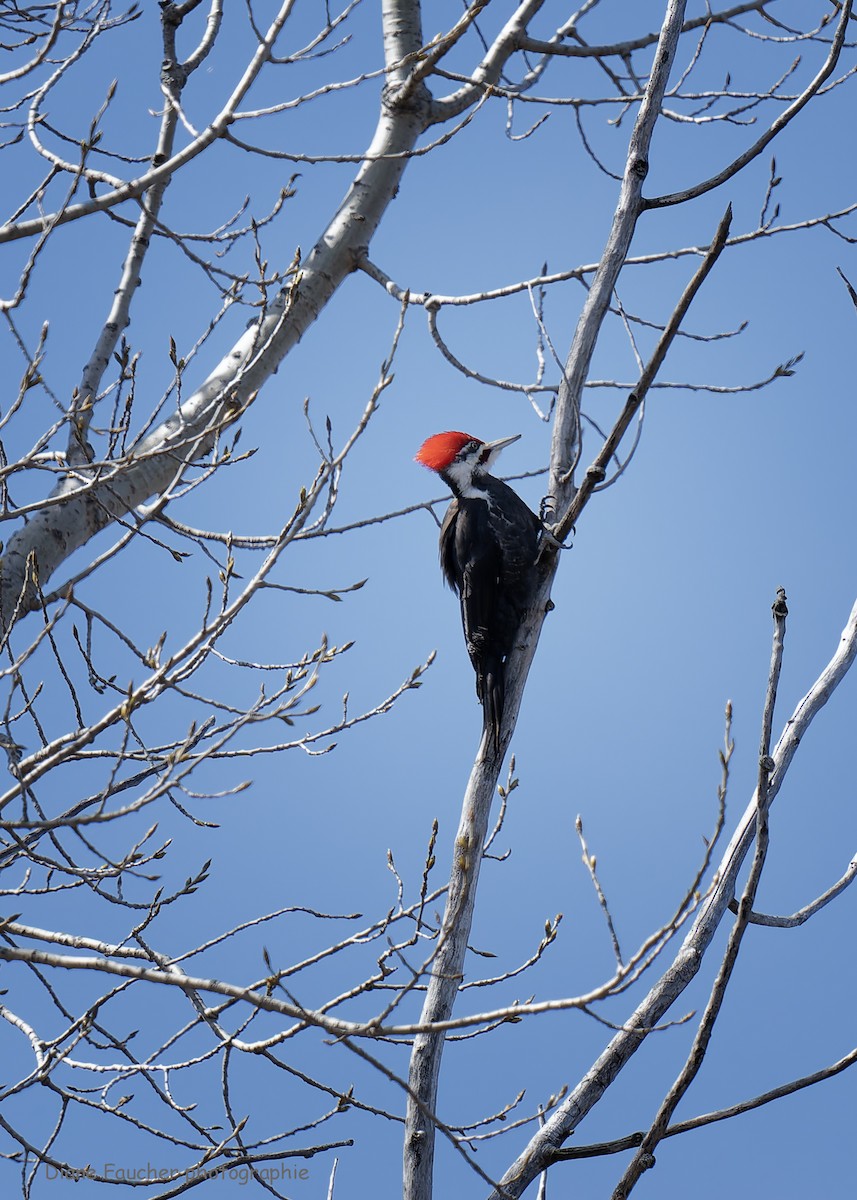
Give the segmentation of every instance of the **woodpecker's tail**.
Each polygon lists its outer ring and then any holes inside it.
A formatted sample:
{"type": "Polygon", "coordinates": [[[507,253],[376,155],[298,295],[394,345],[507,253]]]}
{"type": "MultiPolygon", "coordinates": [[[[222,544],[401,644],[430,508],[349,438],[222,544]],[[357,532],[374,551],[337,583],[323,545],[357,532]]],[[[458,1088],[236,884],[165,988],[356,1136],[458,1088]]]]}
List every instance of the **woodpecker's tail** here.
{"type": "Polygon", "coordinates": [[[500,737],[505,695],[504,665],[501,659],[495,657],[484,669],[481,676],[481,685],[479,697],[483,708],[483,726],[486,736],[490,738],[495,752],[500,750],[500,737]]]}

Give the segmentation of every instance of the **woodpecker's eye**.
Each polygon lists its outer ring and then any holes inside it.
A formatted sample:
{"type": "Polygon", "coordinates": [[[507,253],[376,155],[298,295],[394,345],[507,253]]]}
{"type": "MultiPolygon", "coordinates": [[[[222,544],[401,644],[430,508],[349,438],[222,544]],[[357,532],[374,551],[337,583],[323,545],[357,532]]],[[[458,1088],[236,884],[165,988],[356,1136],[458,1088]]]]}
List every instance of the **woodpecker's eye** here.
{"type": "Polygon", "coordinates": [[[466,443],[459,452],[457,459],[462,461],[467,458],[478,449],[481,443],[474,439],[466,443]]]}

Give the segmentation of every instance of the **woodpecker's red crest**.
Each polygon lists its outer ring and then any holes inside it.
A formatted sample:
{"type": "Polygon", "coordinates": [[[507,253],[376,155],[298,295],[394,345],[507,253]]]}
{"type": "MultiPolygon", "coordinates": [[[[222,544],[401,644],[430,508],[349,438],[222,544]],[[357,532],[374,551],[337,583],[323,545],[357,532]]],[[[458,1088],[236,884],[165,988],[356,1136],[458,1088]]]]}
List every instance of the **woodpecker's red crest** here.
{"type": "Polygon", "coordinates": [[[478,439],[466,433],[458,431],[448,431],[433,435],[424,442],[415,456],[415,460],[430,469],[441,472],[451,464],[459,453],[468,443],[472,443],[474,447],[480,443],[478,439]]]}

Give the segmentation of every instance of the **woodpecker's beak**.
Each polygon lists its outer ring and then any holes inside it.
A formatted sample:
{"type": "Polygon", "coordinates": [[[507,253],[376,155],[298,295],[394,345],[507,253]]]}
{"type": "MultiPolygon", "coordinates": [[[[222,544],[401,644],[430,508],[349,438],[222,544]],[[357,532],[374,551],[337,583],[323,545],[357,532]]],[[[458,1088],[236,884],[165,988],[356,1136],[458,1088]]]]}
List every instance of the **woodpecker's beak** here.
{"type": "Polygon", "coordinates": [[[520,438],[521,434],[516,435],[484,444],[479,455],[479,464],[483,470],[487,470],[494,462],[502,449],[520,438]]]}
{"type": "Polygon", "coordinates": [[[520,439],[522,435],[519,433],[508,437],[484,444],[483,453],[487,452],[489,456],[493,459],[502,449],[520,439]]]}

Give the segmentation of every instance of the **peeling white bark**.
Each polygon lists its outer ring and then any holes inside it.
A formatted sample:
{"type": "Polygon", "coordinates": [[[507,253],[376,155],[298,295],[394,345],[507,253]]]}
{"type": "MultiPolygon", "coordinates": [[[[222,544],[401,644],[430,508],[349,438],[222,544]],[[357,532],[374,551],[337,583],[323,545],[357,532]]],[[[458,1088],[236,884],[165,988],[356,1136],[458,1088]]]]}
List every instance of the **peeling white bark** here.
{"type": "Polygon", "coordinates": [[[296,284],[280,294],[261,321],[248,329],[192,396],[178,410],[134,447],[130,454],[113,466],[96,469],[89,480],[80,475],[68,475],[53,492],[50,503],[14,534],[0,563],[0,610],[5,624],[38,606],[38,593],[27,565],[33,556],[43,589],[69,555],[117,518],[127,515],[153,495],[162,495],[176,482],[184,465],[209,451],[217,430],[250,401],[308,329],[364,253],[397,189],[415,142],[426,126],[426,104],[419,94],[403,108],[385,100],[373,141],[342,203],[300,269],[296,284]]]}

